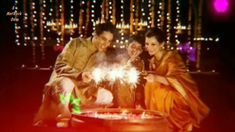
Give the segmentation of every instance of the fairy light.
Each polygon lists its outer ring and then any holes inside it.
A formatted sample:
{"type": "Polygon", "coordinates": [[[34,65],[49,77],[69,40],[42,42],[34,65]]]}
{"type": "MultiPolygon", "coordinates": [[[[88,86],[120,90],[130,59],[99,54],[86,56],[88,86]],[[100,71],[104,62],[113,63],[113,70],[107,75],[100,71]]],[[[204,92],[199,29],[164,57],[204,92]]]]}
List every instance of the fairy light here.
{"type": "MultiPolygon", "coordinates": [[[[57,4],[57,9],[56,14],[57,12],[56,16],[57,22],[56,21],[57,31],[58,29],[58,27],[61,26],[61,21],[59,17],[62,11],[62,6],[60,2],[58,0],[56,4],[57,4]]],[[[61,44],[61,42],[63,42],[61,37],[62,35],[61,31],[58,31],[57,32],[57,36],[56,41],[57,39],[57,44],[61,44]]]]}
{"type": "Polygon", "coordinates": [[[130,33],[133,33],[134,29],[134,15],[135,9],[135,5],[133,0],[131,0],[130,3],[130,21],[129,19],[130,23],[130,33]]]}
{"type": "Polygon", "coordinates": [[[167,27],[166,31],[167,35],[167,44],[169,44],[170,40],[170,13],[167,13],[167,23],[166,27],[167,27]]]}
{"type": "Polygon", "coordinates": [[[146,15],[145,12],[144,8],[141,8],[142,19],[143,17],[144,19],[146,15]]]}
{"type": "Polygon", "coordinates": [[[33,24],[36,28],[37,24],[37,17],[36,19],[37,12],[35,6],[35,2],[32,2],[32,8],[33,16],[32,14],[33,18],[33,22],[34,22],[33,24]]]}
{"type": "MultiPolygon", "coordinates": [[[[20,46],[21,45],[19,41],[20,38],[19,33],[19,29],[21,29],[20,25],[18,25],[18,21],[15,21],[15,33],[16,37],[15,42],[17,46],[20,46]]],[[[17,11],[18,13],[18,4],[19,6],[18,0],[15,0],[15,1],[14,5],[15,3],[14,8],[15,6],[14,11],[15,12],[16,12],[15,14],[15,18],[16,20],[18,16],[17,11]]]]}
{"type": "Polygon", "coordinates": [[[79,19],[79,31],[80,37],[84,37],[83,29],[84,19],[83,18],[85,10],[84,9],[85,2],[83,0],[80,2],[80,6],[79,19]]]}
{"type": "Polygon", "coordinates": [[[72,23],[74,20],[73,16],[74,17],[73,11],[74,7],[74,5],[73,7],[74,1],[72,0],[70,0],[71,7],[70,8],[70,16],[72,23]]]}
{"type": "Polygon", "coordinates": [[[83,29],[85,30],[85,37],[90,36],[88,29],[89,27],[89,23],[91,19],[90,16],[91,18],[90,13],[91,15],[90,11],[91,12],[90,8],[91,10],[90,6],[91,8],[91,2],[90,1],[86,1],[88,2],[85,4],[87,4],[86,8],[86,12],[85,19],[86,17],[85,24],[85,25],[83,29]]]}
{"type": "Polygon", "coordinates": [[[152,0],[151,5],[152,3],[151,12],[151,27],[155,27],[155,0],[152,0]]]}
{"type": "Polygon", "coordinates": [[[143,26],[147,26],[148,25],[146,21],[144,21],[146,17],[145,10],[146,9],[142,6],[146,5],[143,3],[146,1],[142,0],[141,3],[141,13],[140,22],[138,24],[141,31],[143,27],[143,26]]]}
{"type": "Polygon", "coordinates": [[[121,0],[121,5],[120,3],[121,7],[120,5],[121,10],[120,19],[121,22],[124,22],[124,2],[125,1],[121,0]]]}
{"type": "Polygon", "coordinates": [[[160,28],[161,28],[161,14],[162,6],[162,2],[159,2],[159,10],[157,12],[158,17],[157,20],[157,27],[160,28]]]}
{"type": "Polygon", "coordinates": [[[103,0],[101,3],[100,7],[101,9],[101,21],[105,21],[105,1],[107,0],[103,0]]]}
{"type": "MultiPolygon", "coordinates": [[[[176,0],[176,21],[175,19],[177,27],[181,25],[180,22],[180,4],[179,0],[176,0]]],[[[175,40],[177,45],[180,43],[178,37],[177,32],[175,35],[175,40]]]]}
{"type": "Polygon", "coordinates": [[[96,0],[92,0],[94,1],[91,3],[91,20],[93,27],[92,28],[94,32],[95,29],[95,8],[96,0]]]}
{"type": "Polygon", "coordinates": [[[31,31],[31,42],[32,48],[33,64],[37,63],[36,62],[36,45],[35,40],[37,40],[37,37],[35,35],[35,27],[37,24],[35,20],[36,20],[35,16],[37,12],[35,10],[35,2],[34,0],[30,0],[31,5],[29,6],[31,7],[30,10],[31,14],[34,14],[30,17],[31,31]]]}
{"type": "Polygon", "coordinates": [[[65,43],[64,39],[65,37],[65,0],[62,0],[60,5],[61,9],[60,7],[61,11],[61,12],[60,16],[61,14],[60,18],[61,26],[60,25],[61,29],[61,45],[64,45],[65,43]]]}
{"type": "Polygon", "coordinates": [[[219,38],[217,37],[218,38],[206,37],[196,37],[192,39],[195,41],[199,41],[212,42],[219,42],[219,38]]]}
{"type": "Polygon", "coordinates": [[[104,6],[105,10],[105,19],[103,20],[108,21],[109,19],[109,7],[108,9],[109,5],[109,0],[105,0],[105,5],[104,3],[105,7],[104,6]]]}
{"type": "Polygon", "coordinates": [[[109,10],[112,10],[112,15],[110,17],[112,21],[111,21],[115,26],[116,22],[116,0],[112,0],[112,6],[108,7],[112,9],[109,10]]]}
{"type": "MultiPolygon", "coordinates": [[[[74,14],[73,14],[73,10],[74,10],[74,1],[73,0],[70,0],[70,23],[71,23],[71,25],[74,25],[73,21],[74,22],[74,14]]],[[[73,32],[73,29],[72,29],[72,32],[70,32],[70,35],[71,35],[70,37],[70,41],[72,37],[71,37],[73,35],[74,32],[73,32]]],[[[72,26],[72,27],[74,27],[72,26]]]]}
{"type": "Polygon", "coordinates": [[[110,22],[112,22],[112,1],[109,1],[108,16],[111,18],[110,20],[109,18],[110,22]]]}
{"type": "Polygon", "coordinates": [[[148,28],[152,27],[151,26],[151,21],[152,11],[152,7],[151,0],[148,0],[148,4],[149,14],[147,19],[148,23],[147,29],[148,28]]]}
{"type": "Polygon", "coordinates": [[[24,6],[23,4],[24,11],[23,16],[24,14],[23,20],[24,34],[23,32],[24,39],[23,37],[24,41],[24,46],[28,46],[27,45],[28,40],[27,42],[28,38],[27,32],[28,24],[28,19],[27,6],[26,0],[24,0],[24,6]]]}
{"type": "Polygon", "coordinates": [[[164,18],[165,14],[165,2],[166,1],[162,0],[161,4],[159,4],[159,7],[161,8],[159,8],[161,12],[160,13],[162,14],[159,15],[160,21],[160,26],[163,31],[164,29],[164,27],[165,23],[164,25],[165,21],[165,16],[164,18]]]}
{"type": "MultiPolygon", "coordinates": [[[[49,4],[50,6],[48,14],[50,18],[50,21],[48,22],[47,20],[47,26],[49,26],[48,23],[53,23],[54,23],[52,13],[53,15],[53,11],[54,11],[52,7],[53,7],[53,1],[52,0],[48,1],[51,3],[49,4]]],[[[46,30],[49,34],[51,30],[48,28],[46,28],[46,30]]],[[[55,25],[54,24],[54,26],[55,26],[55,25]]]]}
{"type": "Polygon", "coordinates": [[[41,52],[41,59],[44,60],[45,58],[45,51],[44,40],[46,40],[46,37],[44,37],[44,30],[46,30],[46,25],[45,21],[46,21],[45,11],[46,5],[46,1],[44,0],[40,0],[40,6],[41,4],[40,11],[41,9],[40,16],[40,21],[41,19],[40,24],[40,38],[41,44],[40,42],[41,52]]]}

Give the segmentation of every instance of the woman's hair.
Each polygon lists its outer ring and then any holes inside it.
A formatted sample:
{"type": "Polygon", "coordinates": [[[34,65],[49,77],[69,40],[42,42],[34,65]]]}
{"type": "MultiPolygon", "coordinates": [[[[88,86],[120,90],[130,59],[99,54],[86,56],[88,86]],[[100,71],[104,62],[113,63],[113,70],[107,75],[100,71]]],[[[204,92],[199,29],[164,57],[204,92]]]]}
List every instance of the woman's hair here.
{"type": "Polygon", "coordinates": [[[161,29],[157,28],[151,28],[146,32],[145,37],[155,37],[158,41],[159,42],[161,43],[166,41],[165,34],[161,29]]]}
{"type": "Polygon", "coordinates": [[[101,23],[96,25],[95,27],[95,31],[96,35],[100,35],[101,34],[105,31],[110,32],[114,35],[115,33],[115,27],[112,23],[108,22],[104,23],[101,23]]]}

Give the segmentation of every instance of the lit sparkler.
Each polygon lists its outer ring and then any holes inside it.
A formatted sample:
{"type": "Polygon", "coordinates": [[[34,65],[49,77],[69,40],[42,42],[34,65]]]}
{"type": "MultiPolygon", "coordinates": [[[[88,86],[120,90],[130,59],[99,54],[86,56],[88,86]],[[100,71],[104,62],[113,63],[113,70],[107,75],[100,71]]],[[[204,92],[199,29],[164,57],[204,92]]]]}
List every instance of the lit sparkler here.
{"type": "Polygon", "coordinates": [[[127,82],[134,85],[134,86],[138,83],[140,71],[139,73],[135,68],[130,68],[132,69],[128,70],[127,75],[127,82]]]}
{"type": "Polygon", "coordinates": [[[136,86],[137,82],[138,84],[140,72],[136,70],[137,69],[133,67],[129,67],[116,65],[110,68],[103,67],[99,68],[95,68],[92,72],[92,77],[93,79],[96,83],[97,84],[103,81],[109,81],[111,85],[112,84],[116,81],[118,80],[124,83],[124,82],[129,84],[132,85],[136,86]]]}
{"type": "Polygon", "coordinates": [[[92,72],[92,76],[93,78],[96,83],[97,84],[101,82],[105,77],[105,73],[104,71],[103,73],[101,68],[95,68],[92,72]]]}

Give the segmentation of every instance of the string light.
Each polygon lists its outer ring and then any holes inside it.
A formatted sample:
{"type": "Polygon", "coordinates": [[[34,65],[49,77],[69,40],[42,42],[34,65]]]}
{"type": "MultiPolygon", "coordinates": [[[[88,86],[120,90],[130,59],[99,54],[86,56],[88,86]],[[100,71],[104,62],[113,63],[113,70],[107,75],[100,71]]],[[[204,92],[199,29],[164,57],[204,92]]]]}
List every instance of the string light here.
{"type": "Polygon", "coordinates": [[[18,14],[19,10],[18,9],[18,4],[19,6],[18,0],[15,0],[15,6],[14,4],[15,9],[14,7],[14,12],[16,12],[14,18],[15,16],[15,22],[14,20],[15,24],[15,33],[16,37],[15,42],[17,45],[18,46],[20,46],[19,38],[20,39],[19,33],[19,29],[21,29],[20,25],[18,25],[18,20],[19,22],[18,18],[18,14]]]}
{"type": "Polygon", "coordinates": [[[171,37],[170,30],[170,26],[171,22],[169,21],[171,21],[170,17],[170,13],[167,13],[167,25],[166,26],[167,30],[166,28],[167,40],[167,44],[169,44],[170,40],[170,35],[171,37]]]}
{"type": "Polygon", "coordinates": [[[207,37],[209,38],[205,37],[196,37],[198,38],[193,38],[194,41],[206,41],[215,42],[219,42],[219,38],[217,37],[218,38],[207,37]]]}
{"type": "MultiPolygon", "coordinates": [[[[107,18],[112,18],[112,1],[109,1],[109,2],[108,14],[109,12],[108,16],[110,17],[107,18]]],[[[112,19],[108,19],[110,20],[111,23],[112,21],[112,19]]]]}
{"type": "Polygon", "coordinates": [[[23,20],[24,32],[23,34],[24,38],[24,46],[27,46],[28,35],[27,35],[28,21],[27,5],[26,1],[23,2],[25,2],[23,6],[24,11],[23,15],[24,14],[23,20]]]}
{"type": "MultiPolygon", "coordinates": [[[[74,6],[74,1],[72,0],[70,0],[70,22],[73,26],[74,22],[73,24],[74,20],[74,16],[73,12],[74,6]]],[[[73,35],[74,31],[73,33],[73,28],[70,33],[70,35],[73,35]]]]}
{"type": "Polygon", "coordinates": [[[93,27],[92,28],[94,32],[95,29],[95,8],[96,0],[92,0],[94,1],[91,3],[91,20],[93,27]]]}
{"type": "Polygon", "coordinates": [[[30,18],[31,20],[31,39],[32,37],[31,41],[32,49],[33,63],[34,65],[36,62],[36,45],[35,40],[37,40],[37,37],[35,35],[35,26],[36,28],[37,24],[36,22],[38,22],[34,20],[36,20],[35,16],[37,12],[35,10],[35,4],[34,0],[31,0],[30,3],[31,3],[31,7],[30,10],[31,14],[35,14],[30,18]]]}
{"type": "Polygon", "coordinates": [[[149,15],[147,19],[148,24],[147,28],[148,28],[152,27],[149,25],[151,25],[151,21],[152,11],[152,7],[151,0],[148,0],[148,5],[149,11],[149,15]]]}
{"type": "Polygon", "coordinates": [[[85,29],[83,27],[84,21],[83,17],[84,15],[85,10],[84,12],[84,6],[85,2],[83,0],[80,2],[80,6],[79,19],[79,31],[80,37],[84,37],[83,29],[85,29]]]}
{"type": "Polygon", "coordinates": [[[89,1],[87,1],[86,13],[85,17],[86,15],[86,19],[85,26],[83,28],[85,31],[85,37],[90,36],[88,35],[89,21],[91,20],[90,17],[91,12],[90,14],[90,8],[91,2],[89,1]]]}
{"type": "Polygon", "coordinates": [[[123,22],[124,22],[124,2],[125,1],[121,0],[120,8],[121,8],[120,21],[123,22]]]}
{"type": "Polygon", "coordinates": [[[162,6],[162,2],[159,2],[159,10],[157,12],[158,16],[157,21],[157,27],[160,28],[161,28],[161,14],[162,6]]]}
{"type": "MultiPolygon", "coordinates": [[[[59,17],[62,11],[62,6],[60,2],[58,0],[56,4],[57,4],[56,18],[57,19],[56,24],[57,28],[59,26],[61,26],[61,21],[59,17]]],[[[57,39],[57,44],[61,44],[62,40],[61,36],[61,32],[59,31],[57,31],[57,36],[56,41],[57,39]]]]}
{"type": "Polygon", "coordinates": [[[111,8],[113,8],[109,10],[112,10],[112,14],[111,17],[112,21],[111,21],[115,26],[116,22],[116,0],[112,0],[112,4],[111,8]]]}
{"type": "MultiPolygon", "coordinates": [[[[181,26],[180,17],[180,5],[179,0],[176,0],[176,21],[175,19],[177,27],[181,26]]],[[[178,38],[177,31],[175,35],[175,40],[177,45],[180,43],[178,38]]]]}
{"type": "Polygon", "coordinates": [[[41,19],[40,24],[40,38],[41,44],[40,42],[41,52],[41,59],[44,60],[45,58],[45,51],[44,40],[46,40],[46,37],[44,37],[44,30],[46,30],[46,25],[45,20],[46,22],[45,10],[46,6],[46,2],[45,0],[41,0],[40,3],[40,5],[43,5],[39,8],[41,8],[40,11],[41,9],[40,16],[40,21],[41,19]]]}
{"type": "Polygon", "coordinates": [[[134,23],[134,15],[135,9],[135,5],[133,0],[131,0],[130,3],[130,20],[129,18],[130,24],[130,33],[132,34],[134,29],[134,25],[133,27],[134,23]]]}

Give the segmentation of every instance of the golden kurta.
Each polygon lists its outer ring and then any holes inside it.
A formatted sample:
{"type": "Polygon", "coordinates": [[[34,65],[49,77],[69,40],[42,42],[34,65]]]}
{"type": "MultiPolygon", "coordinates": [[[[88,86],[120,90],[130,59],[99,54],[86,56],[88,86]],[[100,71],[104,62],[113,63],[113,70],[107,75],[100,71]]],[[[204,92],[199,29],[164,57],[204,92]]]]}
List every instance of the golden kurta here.
{"type": "Polygon", "coordinates": [[[80,105],[89,105],[89,103],[94,103],[95,99],[97,88],[93,85],[82,83],[79,79],[80,74],[85,71],[89,71],[95,66],[96,62],[96,58],[97,49],[94,44],[91,43],[91,38],[85,39],[78,38],[70,41],[65,47],[61,54],[59,54],[56,61],[55,66],[49,81],[45,86],[43,93],[43,100],[42,104],[39,109],[38,113],[36,114],[34,122],[42,120],[46,121],[49,120],[54,120],[60,115],[69,117],[71,113],[63,104],[60,99],[61,91],[60,84],[63,79],[68,79],[73,82],[75,86],[72,93],[73,98],[80,98],[80,105]]]}

